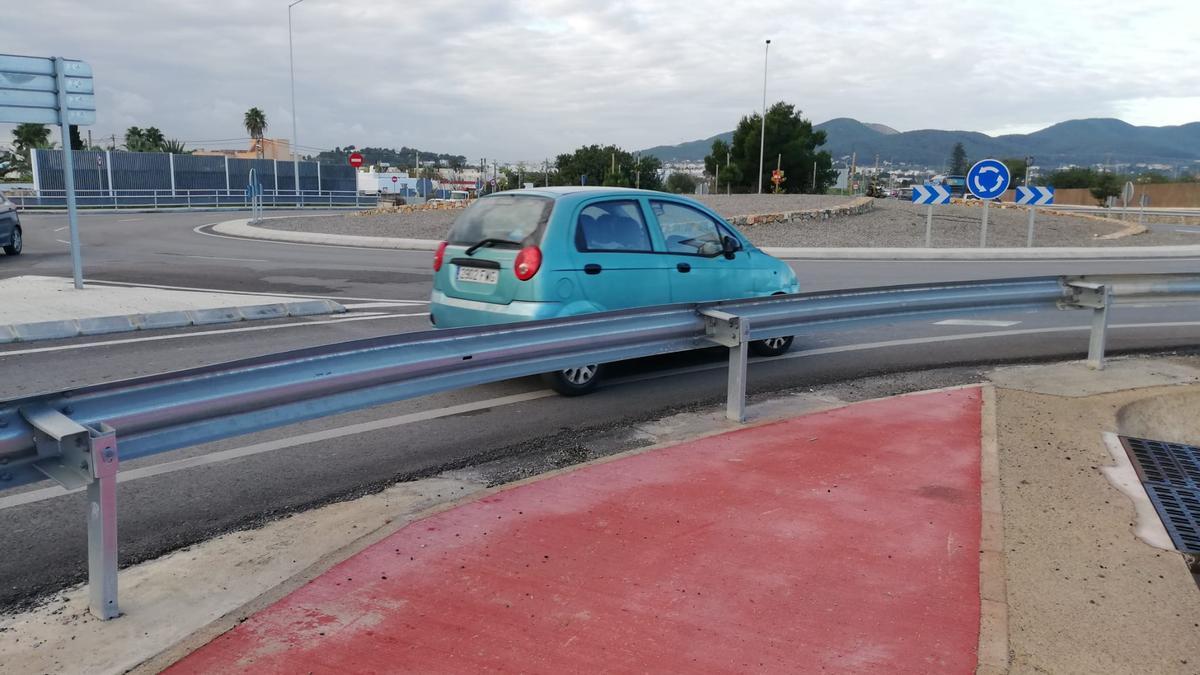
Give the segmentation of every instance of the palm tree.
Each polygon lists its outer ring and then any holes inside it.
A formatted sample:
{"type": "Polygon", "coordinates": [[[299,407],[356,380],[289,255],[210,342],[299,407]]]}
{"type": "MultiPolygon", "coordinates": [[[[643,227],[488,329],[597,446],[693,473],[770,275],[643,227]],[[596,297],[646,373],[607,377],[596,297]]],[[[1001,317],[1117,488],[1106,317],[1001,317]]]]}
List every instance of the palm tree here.
{"type": "Polygon", "coordinates": [[[160,148],[162,152],[177,154],[190,154],[191,151],[185,150],[185,144],[177,139],[171,139],[163,142],[160,148]]]}
{"type": "Polygon", "coordinates": [[[10,162],[9,170],[18,172],[24,178],[31,176],[31,169],[30,153],[35,149],[44,149],[51,148],[55,145],[49,141],[50,130],[46,125],[30,123],[23,123],[18,125],[12,130],[13,142],[12,158],[10,162]]]}
{"type": "Polygon", "coordinates": [[[262,143],[263,135],[268,126],[265,114],[262,110],[256,107],[252,107],[245,113],[243,122],[245,128],[250,135],[256,142],[255,144],[257,149],[259,158],[263,158],[263,145],[262,143]]]}
{"type": "Polygon", "coordinates": [[[146,142],[145,133],[140,127],[132,126],[127,129],[124,135],[124,142],[126,149],[131,152],[142,152],[146,151],[146,142]]]}
{"type": "Polygon", "coordinates": [[[161,152],[163,144],[165,143],[165,138],[161,130],[155,127],[148,127],[142,132],[145,140],[148,152],[161,152]]]}

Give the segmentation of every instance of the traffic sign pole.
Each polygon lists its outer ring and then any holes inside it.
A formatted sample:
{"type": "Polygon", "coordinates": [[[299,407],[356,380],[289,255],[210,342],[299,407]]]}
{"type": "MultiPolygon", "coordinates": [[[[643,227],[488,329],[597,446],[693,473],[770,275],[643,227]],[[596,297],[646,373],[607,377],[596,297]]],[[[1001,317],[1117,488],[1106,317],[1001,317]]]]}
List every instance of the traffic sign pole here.
{"type": "Polygon", "coordinates": [[[56,81],[57,81],[60,135],[63,142],[63,160],[64,182],[67,204],[74,289],[83,289],[82,267],[80,241],[78,229],[73,154],[69,136],[69,108],[64,61],[61,57],[53,57],[56,81]]]}
{"type": "Polygon", "coordinates": [[[933,210],[933,205],[929,204],[927,207],[927,218],[925,238],[925,247],[930,249],[931,245],[932,226],[933,210]]]}
{"type": "Polygon", "coordinates": [[[980,247],[982,248],[986,247],[989,209],[990,200],[985,200],[983,207],[980,247]]]}
{"type": "Polygon", "coordinates": [[[1029,208],[1029,212],[1027,236],[1027,247],[1032,247],[1034,234],[1034,230],[1036,206],[1030,205],[1029,208]]]}

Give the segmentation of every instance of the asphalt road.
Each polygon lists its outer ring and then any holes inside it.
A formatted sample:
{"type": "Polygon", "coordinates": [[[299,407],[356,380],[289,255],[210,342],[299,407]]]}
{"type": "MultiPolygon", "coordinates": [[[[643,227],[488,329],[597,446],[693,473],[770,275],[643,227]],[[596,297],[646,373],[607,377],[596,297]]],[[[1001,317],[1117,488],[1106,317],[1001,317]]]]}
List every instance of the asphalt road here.
{"type": "MultiPolygon", "coordinates": [[[[227,531],[448,468],[485,465],[498,482],[639,444],[634,426],[672,411],[717,403],[724,392],[724,355],[716,349],[617,364],[607,387],[579,400],[556,397],[534,377],[452,392],[187,449],[123,464],[120,523],[122,564],[143,560],[227,531]],[[204,461],[183,466],[171,463],[190,458],[204,461]]],[[[429,292],[430,254],[235,240],[196,232],[221,214],[92,214],[81,217],[86,278],[99,283],[132,283],[335,298],[352,308],[347,315],[0,346],[0,394],[4,399],[300,347],[428,328],[424,304],[429,292]]],[[[755,362],[750,371],[750,390],[761,393],[849,380],[865,375],[892,374],[865,391],[850,383],[844,397],[867,396],[975,380],[982,364],[1079,356],[1087,349],[1087,312],[1002,313],[966,326],[925,321],[870,324],[799,336],[793,352],[782,358],[755,362]]],[[[43,483],[0,493],[0,608],[13,606],[84,578],[86,551],[83,497],[43,483]]],[[[1200,260],[1148,261],[1098,262],[792,262],[806,291],[928,281],[1075,273],[1197,271],[1200,260]]],[[[1200,341],[1200,312],[1175,308],[1115,308],[1109,347],[1114,350],[1195,347],[1200,341]]],[[[0,276],[32,274],[70,275],[63,216],[24,215],[26,254],[0,260],[0,276]]]]}

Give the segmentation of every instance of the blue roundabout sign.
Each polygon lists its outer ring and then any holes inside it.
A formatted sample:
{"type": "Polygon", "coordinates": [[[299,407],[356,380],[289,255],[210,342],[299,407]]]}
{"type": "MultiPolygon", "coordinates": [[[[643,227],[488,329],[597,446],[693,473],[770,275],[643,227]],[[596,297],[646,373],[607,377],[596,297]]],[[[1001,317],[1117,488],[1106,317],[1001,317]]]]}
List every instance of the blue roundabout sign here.
{"type": "Polygon", "coordinates": [[[985,159],[976,163],[967,174],[967,186],[971,193],[982,200],[991,200],[1003,195],[1008,188],[1011,178],[1009,168],[997,159],[985,159]]]}

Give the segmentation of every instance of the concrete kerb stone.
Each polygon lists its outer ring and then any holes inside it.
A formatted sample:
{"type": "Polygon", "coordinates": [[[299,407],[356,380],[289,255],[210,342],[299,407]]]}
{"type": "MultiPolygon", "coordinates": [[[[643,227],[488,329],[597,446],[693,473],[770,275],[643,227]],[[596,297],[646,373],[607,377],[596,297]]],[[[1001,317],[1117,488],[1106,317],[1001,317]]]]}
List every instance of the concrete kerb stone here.
{"type": "Polygon", "coordinates": [[[211,325],[251,320],[314,316],[346,313],[346,308],[334,301],[326,299],[309,300],[242,307],[170,311],[156,313],[60,320],[7,325],[0,325],[0,344],[62,339],[146,330],[211,325]]]}
{"type": "Polygon", "coordinates": [[[212,227],[214,232],[227,236],[302,244],[409,250],[435,250],[440,242],[435,240],[333,234],[274,230],[252,226],[246,218],[218,223],[212,227]]]}
{"type": "MultiPolygon", "coordinates": [[[[1133,258],[1200,258],[1200,245],[1179,246],[987,248],[906,248],[762,247],[763,251],[779,258],[799,260],[1052,260],[1070,259],[1093,260],[1119,260],[1133,258]]],[[[272,230],[251,225],[244,219],[217,223],[212,228],[214,232],[227,236],[289,243],[383,249],[434,251],[440,242],[433,240],[272,230]]],[[[872,199],[860,204],[852,204],[841,208],[733,217],[728,220],[739,227],[769,222],[798,222],[787,218],[803,220],[829,218],[849,214],[840,212],[858,208],[857,214],[873,208],[872,199]]]]}

